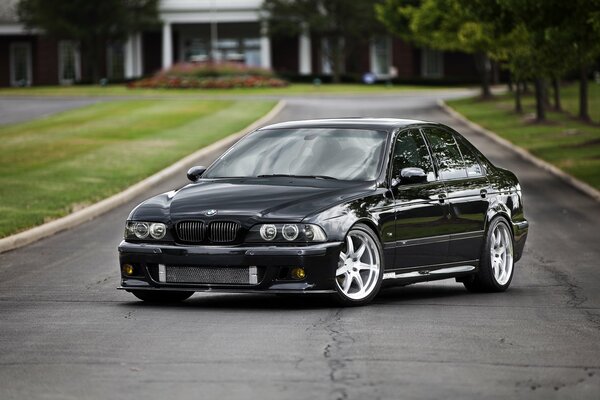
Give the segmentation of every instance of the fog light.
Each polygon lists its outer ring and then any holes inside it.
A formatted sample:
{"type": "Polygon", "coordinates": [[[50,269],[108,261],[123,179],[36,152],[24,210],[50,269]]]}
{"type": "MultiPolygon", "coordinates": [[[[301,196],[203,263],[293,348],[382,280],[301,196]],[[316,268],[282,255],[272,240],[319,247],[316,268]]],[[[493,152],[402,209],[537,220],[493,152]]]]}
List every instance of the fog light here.
{"type": "Polygon", "coordinates": [[[134,268],[132,265],[128,264],[124,264],[122,268],[124,275],[130,276],[134,274],[134,268]]]}
{"type": "Polygon", "coordinates": [[[297,268],[292,269],[291,274],[292,278],[298,280],[304,279],[306,275],[305,271],[303,268],[299,267],[297,268]]]}

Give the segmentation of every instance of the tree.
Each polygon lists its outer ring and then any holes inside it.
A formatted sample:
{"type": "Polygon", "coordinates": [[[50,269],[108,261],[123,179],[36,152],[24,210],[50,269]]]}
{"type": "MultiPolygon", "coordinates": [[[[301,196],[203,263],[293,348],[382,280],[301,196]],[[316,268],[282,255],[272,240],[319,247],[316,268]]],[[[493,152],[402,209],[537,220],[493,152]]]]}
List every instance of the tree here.
{"type": "MultiPolygon", "coordinates": [[[[482,97],[486,98],[491,96],[490,85],[490,55],[496,51],[496,40],[494,30],[495,24],[483,22],[468,13],[459,1],[455,0],[386,0],[381,4],[376,6],[377,16],[391,31],[405,40],[424,47],[447,51],[459,51],[474,54],[481,81],[482,97]]],[[[492,2],[486,2],[489,8],[488,12],[493,15],[493,10],[499,8],[492,2]]]]}
{"type": "Polygon", "coordinates": [[[339,82],[341,73],[353,45],[368,40],[379,32],[384,32],[384,28],[376,19],[372,0],[265,0],[263,4],[264,19],[269,23],[269,34],[283,36],[295,36],[306,30],[311,34],[323,40],[326,45],[323,49],[324,55],[328,60],[332,68],[334,82],[339,82]]]}
{"type": "Polygon", "coordinates": [[[504,19],[487,15],[481,9],[486,6],[480,4],[481,0],[459,0],[466,8],[473,8],[473,4],[481,6],[474,12],[482,19],[497,26],[497,31],[512,39],[504,46],[508,56],[508,63],[511,71],[534,80],[536,84],[536,108],[538,121],[544,120],[545,80],[552,79],[555,83],[555,105],[560,106],[557,79],[569,70],[577,69],[580,74],[580,119],[589,120],[587,93],[589,66],[600,54],[600,0],[574,0],[567,2],[560,0],[497,0],[493,1],[500,7],[499,15],[505,15],[504,19]]]}
{"type": "Polygon", "coordinates": [[[128,35],[153,25],[158,21],[158,0],[104,0],[100,1],[80,0],[20,0],[17,7],[19,19],[30,29],[40,29],[50,35],[58,38],[75,40],[80,42],[82,52],[89,62],[88,66],[91,71],[90,75],[95,82],[99,79],[99,72],[98,63],[100,52],[103,51],[107,42],[124,40],[128,35]]]}

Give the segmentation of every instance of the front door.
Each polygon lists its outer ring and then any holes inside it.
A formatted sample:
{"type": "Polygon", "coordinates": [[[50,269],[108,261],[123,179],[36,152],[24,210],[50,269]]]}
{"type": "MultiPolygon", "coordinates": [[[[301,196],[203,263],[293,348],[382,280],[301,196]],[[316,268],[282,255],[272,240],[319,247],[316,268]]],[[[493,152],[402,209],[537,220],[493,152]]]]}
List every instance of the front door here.
{"type": "Polygon", "coordinates": [[[393,188],[396,215],[394,244],[396,252],[394,269],[408,268],[445,263],[447,258],[448,235],[448,208],[445,198],[445,186],[436,174],[432,159],[422,134],[418,129],[410,129],[399,133],[395,143],[392,164],[391,176],[395,179],[400,176],[400,171],[404,168],[412,167],[421,168],[427,175],[427,183],[401,183],[393,188]]]}

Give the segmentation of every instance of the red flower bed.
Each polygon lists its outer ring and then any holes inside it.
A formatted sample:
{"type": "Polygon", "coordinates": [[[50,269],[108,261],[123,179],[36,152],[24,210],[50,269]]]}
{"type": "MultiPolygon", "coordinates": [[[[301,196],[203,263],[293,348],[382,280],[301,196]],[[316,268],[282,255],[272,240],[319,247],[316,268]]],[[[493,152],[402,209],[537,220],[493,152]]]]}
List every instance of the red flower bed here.
{"type": "Polygon", "coordinates": [[[187,88],[191,89],[195,88],[206,89],[218,88],[222,89],[239,88],[282,87],[287,86],[287,82],[276,77],[271,71],[263,69],[249,67],[239,64],[219,64],[207,63],[203,64],[189,63],[176,65],[151,77],[132,82],[127,86],[131,88],[187,88]]]}

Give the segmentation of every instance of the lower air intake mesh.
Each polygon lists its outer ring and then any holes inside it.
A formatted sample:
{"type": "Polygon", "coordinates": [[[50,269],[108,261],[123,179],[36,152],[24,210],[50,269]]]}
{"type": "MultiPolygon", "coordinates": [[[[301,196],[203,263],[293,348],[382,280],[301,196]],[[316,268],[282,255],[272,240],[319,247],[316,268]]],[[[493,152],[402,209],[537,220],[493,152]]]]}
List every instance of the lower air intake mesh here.
{"type": "Polygon", "coordinates": [[[183,283],[206,284],[224,284],[247,285],[257,284],[262,280],[263,268],[251,267],[199,267],[177,266],[166,266],[166,283],[183,283]]]}

